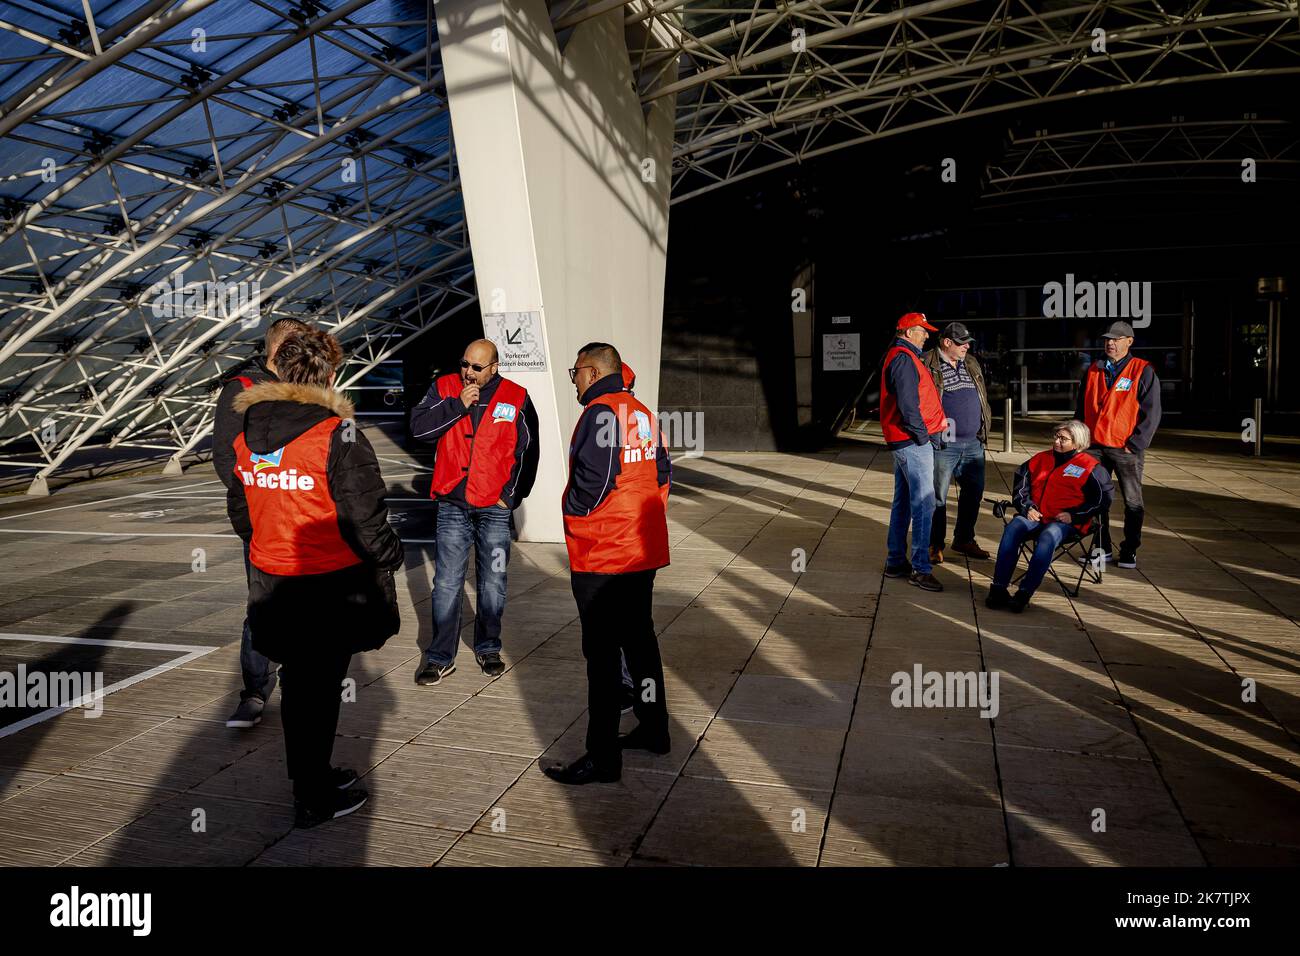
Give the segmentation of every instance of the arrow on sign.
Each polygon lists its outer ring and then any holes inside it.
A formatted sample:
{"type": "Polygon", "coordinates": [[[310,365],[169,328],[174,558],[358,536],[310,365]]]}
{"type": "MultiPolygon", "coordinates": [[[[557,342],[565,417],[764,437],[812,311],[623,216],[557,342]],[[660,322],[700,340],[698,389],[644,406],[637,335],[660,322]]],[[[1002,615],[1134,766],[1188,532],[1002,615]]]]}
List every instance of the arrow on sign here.
{"type": "Polygon", "coordinates": [[[522,327],[512,332],[507,332],[506,343],[511,345],[520,344],[519,336],[522,334],[522,327]]]}

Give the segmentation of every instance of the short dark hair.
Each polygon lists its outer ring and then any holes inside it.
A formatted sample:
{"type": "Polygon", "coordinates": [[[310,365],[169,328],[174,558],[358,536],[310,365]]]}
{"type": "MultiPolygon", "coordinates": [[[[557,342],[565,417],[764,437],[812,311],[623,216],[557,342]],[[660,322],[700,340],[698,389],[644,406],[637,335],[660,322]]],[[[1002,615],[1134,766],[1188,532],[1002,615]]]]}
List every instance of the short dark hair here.
{"type": "Polygon", "coordinates": [[[319,330],[308,329],[304,331],[291,332],[280,344],[275,363],[277,375],[284,382],[324,386],[329,383],[330,376],[342,362],[344,355],[341,345],[334,335],[319,330]]]}
{"type": "Polygon", "coordinates": [[[264,341],[264,353],[267,359],[273,359],[277,349],[290,334],[309,331],[312,327],[307,323],[297,318],[285,317],[276,320],[268,327],[264,341]]]}
{"type": "Polygon", "coordinates": [[[578,351],[579,358],[585,357],[591,360],[604,374],[622,373],[622,365],[621,358],[616,348],[608,343],[598,342],[591,342],[578,351]]]}

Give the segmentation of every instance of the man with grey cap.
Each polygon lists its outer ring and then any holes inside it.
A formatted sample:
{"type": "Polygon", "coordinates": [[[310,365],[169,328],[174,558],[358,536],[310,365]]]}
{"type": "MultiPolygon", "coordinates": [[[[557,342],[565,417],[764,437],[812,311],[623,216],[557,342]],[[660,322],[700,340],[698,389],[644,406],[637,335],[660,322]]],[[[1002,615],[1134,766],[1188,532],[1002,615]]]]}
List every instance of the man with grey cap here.
{"type": "Polygon", "coordinates": [[[965,325],[959,322],[950,322],[942,330],[938,346],[926,353],[923,360],[941,397],[947,424],[944,447],[935,452],[935,511],[931,527],[930,558],[932,564],[942,563],[947,527],[946,501],[951,483],[956,480],[959,491],[952,551],[974,559],[987,560],[990,555],[975,542],[975,525],[985,486],[985,450],[991,419],[982,367],[969,351],[974,338],[965,325]]]}
{"type": "MultiPolygon", "coordinates": [[[[1161,416],[1161,388],[1154,366],[1130,353],[1135,331],[1129,323],[1116,320],[1103,335],[1106,358],[1092,363],[1081,381],[1076,417],[1087,425],[1092,435],[1092,446],[1088,451],[1117,479],[1124,502],[1124,538],[1120,545],[1118,567],[1136,569],[1136,553],[1140,545],[1144,513],[1144,505],[1141,485],[1145,454],[1159,425],[1161,416]]],[[[1114,560],[1108,517],[1104,512],[1101,534],[1102,561],[1114,560]]]]}

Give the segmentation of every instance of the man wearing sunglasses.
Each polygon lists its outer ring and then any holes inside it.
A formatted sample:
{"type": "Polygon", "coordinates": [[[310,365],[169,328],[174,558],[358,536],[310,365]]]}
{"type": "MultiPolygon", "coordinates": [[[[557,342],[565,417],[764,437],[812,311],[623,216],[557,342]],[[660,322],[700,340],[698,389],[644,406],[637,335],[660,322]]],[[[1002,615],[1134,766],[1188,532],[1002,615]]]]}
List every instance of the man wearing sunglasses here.
{"type": "Polygon", "coordinates": [[[530,492],[536,475],[539,452],[537,416],[524,387],[499,375],[496,345],[482,338],[467,345],[458,371],[438,377],[411,416],[412,438],[437,444],[431,496],[438,501],[435,567],[432,607],[434,635],[415,680],[419,685],[435,685],[454,672],[459,640],[462,593],[471,545],[476,553],[477,594],[474,643],[475,657],[484,674],[494,678],[502,673],[500,630],[507,589],[506,569],[511,545],[511,514],[530,492]]]}
{"type": "Polygon", "coordinates": [[[613,345],[594,341],[583,348],[569,372],[577,400],[585,407],[575,427],[569,451],[569,478],[562,501],[564,530],[571,571],[571,585],[580,616],[588,682],[587,752],[570,764],[550,766],[543,773],[567,786],[616,781],[621,778],[622,750],[644,750],[663,756],[671,747],[661,659],[652,616],[655,571],[670,564],[666,511],[672,468],[654,414],[630,392],[631,376],[613,345]],[[625,657],[637,692],[633,706],[639,724],[627,735],[619,736],[622,689],[620,650],[625,657]]]}

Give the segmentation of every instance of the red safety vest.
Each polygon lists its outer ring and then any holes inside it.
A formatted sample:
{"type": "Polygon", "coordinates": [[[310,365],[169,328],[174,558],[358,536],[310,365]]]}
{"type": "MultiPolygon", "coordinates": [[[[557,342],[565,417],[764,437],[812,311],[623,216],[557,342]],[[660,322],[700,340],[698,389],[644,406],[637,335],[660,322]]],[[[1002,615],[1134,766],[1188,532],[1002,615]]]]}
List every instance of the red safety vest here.
{"type": "MultiPolygon", "coordinates": [[[[1097,463],[1096,459],[1083,452],[1078,453],[1061,465],[1057,466],[1054,451],[1048,450],[1034,455],[1028,462],[1031,499],[1045,520],[1053,520],[1055,515],[1063,511],[1071,511],[1085,501],[1084,487],[1097,463]]],[[[1089,519],[1073,526],[1081,533],[1086,532],[1093,522],[1089,519]]]]}
{"type": "MultiPolygon", "coordinates": [[[[600,395],[587,405],[584,414],[598,414],[598,406],[608,407],[616,413],[623,443],[614,453],[621,455],[620,473],[603,501],[591,513],[581,516],[564,514],[564,529],[571,571],[611,574],[629,573],[660,568],[670,564],[666,511],[669,487],[658,485],[657,454],[660,448],[657,421],[648,408],[627,391],[600,395]]],[[[573,451],[571,438],[570,475],[573,469],[573,451]]]]}
{"type": "Polygon", "coordinates": [[[306,575],[326,573],[362,563],[340,534],[336,506],[328,485],[327,470],[331,436],[342,419],[334,415],[318,423],[277,451],[261,454],[251,452],[241,431],[233,443],[236,454],[235,476],[246,496],[253,533],[250,549],[250,562],[264,572],[279,575],[306,575]]]}
{"type": "MultiPolygon", "coordinates": [[[[475,507],[493,506],[501,497],[514,465],[517,432],[516,419],[522,415],[527,393],[523,386],[501,377],[489,406],[484,412],[476,432],[469,414],[460,419],[438,440],[431,490],[432,498],[448,494],[468,475],[465,497],[468,504],[475,507]]],[[[437,379],[438,394],[444,398],[459,398],[464,386],[459,374],[451,373],[437,379]]]]}
{"type": "Polygon", "coordinates": [[[886,354],[882,367],[881,382],[880,419],[885,440],[890,443],[912,441],[912,435],[905,430],[902,416],[898,407],[897,398],[889,389],[887,370],[897,354],[904,353],[911,359],[917,369],[920,411],[928,434],[942,432],[947,424],[941,398],[929,370],[914,351],[902,345],[895,345],[886,354]]]}
{"type": "Polygon", "coordinates": [[[1093,444],[1107,447],[1122,448],[1131,436],[1136,425],[1139,410],[1138,387],[1142,376],[1150,363],[1133,355],[1117,377],[1112,387],[1107,391],[1105,382],[1104,361],[1093,362],[1087,374],[1084,398],[1085,423],[1091,431],[1093,444]]]}

